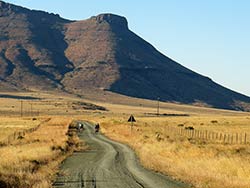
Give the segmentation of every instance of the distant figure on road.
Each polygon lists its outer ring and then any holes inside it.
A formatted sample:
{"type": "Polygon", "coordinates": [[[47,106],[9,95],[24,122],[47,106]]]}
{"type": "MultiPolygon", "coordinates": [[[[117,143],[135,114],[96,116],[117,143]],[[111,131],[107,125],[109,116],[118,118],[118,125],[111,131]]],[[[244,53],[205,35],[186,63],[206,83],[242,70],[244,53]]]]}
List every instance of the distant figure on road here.
{"type": "Polygon", "coordinates": [[[78,131],[84,130],[83,129],[83,124],[79,123],[78,126],[78,131]]]}
{"type": "Polygon", "coordinates": [[[100,128],[100,126],[98,122],[95,126],[95,133],[98,133],[100,128]]]}

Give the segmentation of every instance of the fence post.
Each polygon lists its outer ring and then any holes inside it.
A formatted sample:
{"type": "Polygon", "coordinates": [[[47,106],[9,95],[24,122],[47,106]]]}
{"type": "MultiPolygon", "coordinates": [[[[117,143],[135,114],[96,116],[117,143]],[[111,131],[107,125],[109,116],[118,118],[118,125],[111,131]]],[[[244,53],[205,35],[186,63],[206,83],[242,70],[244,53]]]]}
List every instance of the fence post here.
{"type": "Polygon", "coordinates": [[[248,143],[247,142],[247,134],[245,132],[244,139],[244,144],[248,143]]]}
{"type": "Polygon", "coordinates": [[[226,134],[224,134],[223,144],[224,143],[226,142],[226,134]]]}

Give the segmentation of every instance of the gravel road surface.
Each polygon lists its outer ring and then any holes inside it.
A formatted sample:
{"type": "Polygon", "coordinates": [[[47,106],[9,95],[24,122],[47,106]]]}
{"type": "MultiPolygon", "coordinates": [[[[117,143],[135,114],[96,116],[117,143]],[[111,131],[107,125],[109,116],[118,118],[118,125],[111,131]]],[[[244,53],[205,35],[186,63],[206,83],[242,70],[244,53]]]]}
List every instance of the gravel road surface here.
{"type": "Polygon", "coordinates": [[[134,152],[126,145],[112,141],[99,133],[94,133],[94,129],[92,125],[87,122],[81,122],[84,126],[84,130],[79,133],[79,138],[85,141],[89,146],[88,150],[80,152],[76,152],[64,161],[61,167],[61,176],[58,176],[53,185],[54,188],[185,188],[190,187],[183,183],[175,181],[170,178],[143,168],[140,164],[134,152]]]}

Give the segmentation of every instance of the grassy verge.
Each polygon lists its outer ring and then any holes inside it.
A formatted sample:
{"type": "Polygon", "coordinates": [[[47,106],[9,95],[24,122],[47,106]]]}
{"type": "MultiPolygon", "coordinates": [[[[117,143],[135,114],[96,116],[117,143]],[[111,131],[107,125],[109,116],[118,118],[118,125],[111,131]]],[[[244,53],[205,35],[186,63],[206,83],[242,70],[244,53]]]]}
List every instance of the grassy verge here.
{"type": "Polygon", "coordinates": [[[40,126],[39,129],[32,133],[26,135],[22,138],[17,140],[8,146],[2,147],[0,149],[1,156],[0,161],[0,182],[1,186],[22,188],[27,187],[46,188],[51,187],[51,182],[57,169],[59,165],[67,156],[71,154],[73,150],[80,145],[77,137],[73,130],[69,132],[68,127],[72,120],[69,118],[57,118],[55,117],[40,126]]]}

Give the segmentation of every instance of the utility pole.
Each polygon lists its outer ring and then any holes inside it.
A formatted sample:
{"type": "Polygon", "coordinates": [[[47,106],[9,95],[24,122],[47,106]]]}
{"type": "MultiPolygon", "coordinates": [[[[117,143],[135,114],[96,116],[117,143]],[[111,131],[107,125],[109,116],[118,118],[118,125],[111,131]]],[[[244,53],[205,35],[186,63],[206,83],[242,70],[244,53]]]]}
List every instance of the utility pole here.
{"type": "Polygon", "coordinates": [[[32,103],[30,103],[30,111],[31,117],[33,114],[33,110],[32,103]]]}
{"type": "Polygon", "coordinates": [[[159,113],[160,103],[160,98],[158,96],[157,101],[157,114],[159,117],[159,113]]]}
{"type": "Polygon", "coordinates": [[[23,101],[21,99],[21,117],[23,117],[23,101]]]}

